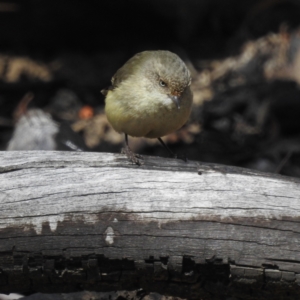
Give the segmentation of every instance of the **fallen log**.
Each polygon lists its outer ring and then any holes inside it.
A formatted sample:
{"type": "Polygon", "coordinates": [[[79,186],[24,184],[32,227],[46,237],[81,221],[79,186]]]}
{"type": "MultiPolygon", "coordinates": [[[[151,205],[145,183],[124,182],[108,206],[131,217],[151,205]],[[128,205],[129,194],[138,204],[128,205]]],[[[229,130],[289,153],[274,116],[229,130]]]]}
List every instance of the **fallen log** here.
{"type": "Polygon", "coordinates": [[[13,151],[0,153],[0,293],[19,292],[65,293],[85,290],[96,291],[129,290],[142,288],[146,291],[192,299],[223,299],[225,295],[248,299],[300,299],[300,180],[277,175],[257,172],[239,168],[196,162],[185,162],[173,159],[145,157],[143,166],[131,165],[123,155],[103,153],[64,152],[46,151],[13,151]]]}

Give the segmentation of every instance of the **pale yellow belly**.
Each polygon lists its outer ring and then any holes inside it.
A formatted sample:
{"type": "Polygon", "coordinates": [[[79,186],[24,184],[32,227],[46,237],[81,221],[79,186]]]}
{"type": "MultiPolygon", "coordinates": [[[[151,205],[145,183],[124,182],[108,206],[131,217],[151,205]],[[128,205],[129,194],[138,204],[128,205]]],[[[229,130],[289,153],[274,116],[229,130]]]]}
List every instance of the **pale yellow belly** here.
{"type": "Polygon", "coordinates": [[[144,107],[139,105],[138,110],[133,106],[129,107],[126,101],[115,101],[115,99],[111,97],[111,93],[107,94],[105,111],[109,122],[116,131],[121,133],[125,133],[131,136],[136,137],[158,138],[173,132],[182,127],[188,119],[190,113],[191,103],[187,103],[179,109],[175,106],[165,107],[157,107],[157,109],[150,109],[148,105],[144,107]]]}

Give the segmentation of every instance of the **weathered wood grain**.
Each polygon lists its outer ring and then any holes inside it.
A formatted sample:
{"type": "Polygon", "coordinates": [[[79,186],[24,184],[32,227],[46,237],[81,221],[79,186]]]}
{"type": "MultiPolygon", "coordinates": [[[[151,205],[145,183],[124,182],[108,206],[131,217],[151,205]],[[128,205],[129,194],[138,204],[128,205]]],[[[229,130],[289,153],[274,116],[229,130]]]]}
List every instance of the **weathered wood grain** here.
{"type": "Polygon", "coordinates": [[[148,290],[196,299],[200,297],[221,297],[225,295],[246,296],[250,299],[267,299],[276,292],[276,299],[293,299],[299,297],[300,269],[300,180],[237,168],[170,159],[145,157],[143,166],[132,165],[122,155],[102,153],[24,151],[0,152],[0,292],[68,292],[86,289],[103,291],[117,289],[130,289],[142,287],[148,290]]]}

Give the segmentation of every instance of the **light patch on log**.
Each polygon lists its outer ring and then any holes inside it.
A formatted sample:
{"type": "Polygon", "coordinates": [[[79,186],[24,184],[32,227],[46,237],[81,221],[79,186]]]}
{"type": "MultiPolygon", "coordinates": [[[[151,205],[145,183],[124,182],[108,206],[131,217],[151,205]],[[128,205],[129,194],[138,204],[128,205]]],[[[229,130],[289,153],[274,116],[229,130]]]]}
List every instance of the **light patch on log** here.
{"type": "Polygon", "coordinates": [[[115,235],[114,231],[112,227],[108,227],[105,232],[105,241],[108,245],[112,245],[114,243],[114,239],[115,235]]]}
{"type": "MultiPolygon", "coordinates": [[[[69,214],[60,214],[48,216],[31,217],[27,217],[23,215],[19,214],[21,218],[16,220],[13,226],[16,227],[23,228],[23,232],[28,232],[33,229],[36,233],[36,234],[41,235],[45,227],[50,228],[51,232],[55,232],[60,222],[70,222],[83,221],[83,223],[88,224],[94,223],[98,220],[96,216],[92,214],[88,214],[79,217],[74,215],[70,216],[69,214]]],[[[0,229],[5,229],[7,226],[7,224],[0,222],[0,229]]],[[[13,219],[9,223],[13,224],[13,219]]]]}
{"type": "Polygon", "coordinates": [[[64,218],[62,217],[64,216],[58,215],[54,216],[50,216],[49,219],[49,225],[52,232],[56,231],[58,223],[58,222],[62,222],[64,218]]]}
{"type": "MultiPolygon", "coordinates": [[[[42,234],[43,226],[43,225],[47,225],[50,227],[51,231],[51,232],[55,232],[57,228],[58,224],[58,222],[60,222],[64,221],[64,216],[60,215],[54,215],[52,216],[35,218],[31,219],[31,223],[26,225],[24,228],[24,231],[29,231],[31,227],[32,228],[35,230],[36,234],[42,234]]],[[[0,227],[1,229],[1,224],[0,227]]]]}

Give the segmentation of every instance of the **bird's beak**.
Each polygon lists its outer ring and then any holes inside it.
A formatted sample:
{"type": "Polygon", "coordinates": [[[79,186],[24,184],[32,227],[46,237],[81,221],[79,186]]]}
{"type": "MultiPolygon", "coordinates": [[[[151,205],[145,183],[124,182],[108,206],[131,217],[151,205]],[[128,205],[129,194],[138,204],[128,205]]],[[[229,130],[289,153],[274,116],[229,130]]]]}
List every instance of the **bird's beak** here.
{"type": "Polygon", "coordinates": [[[177,107],[177,109],[180,109],[180,97],[176,95],[169,95],[170,99],[174,102],[177,107]]]}

